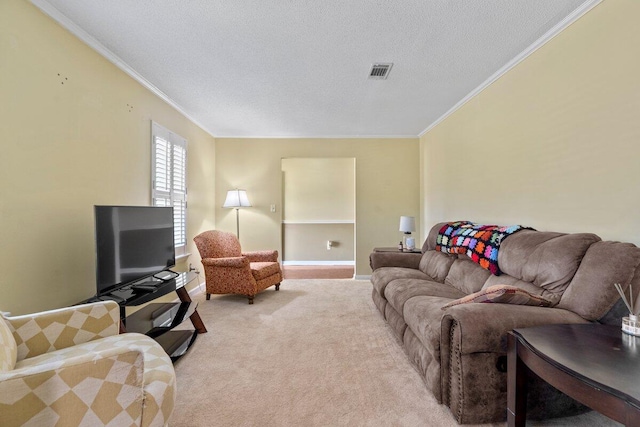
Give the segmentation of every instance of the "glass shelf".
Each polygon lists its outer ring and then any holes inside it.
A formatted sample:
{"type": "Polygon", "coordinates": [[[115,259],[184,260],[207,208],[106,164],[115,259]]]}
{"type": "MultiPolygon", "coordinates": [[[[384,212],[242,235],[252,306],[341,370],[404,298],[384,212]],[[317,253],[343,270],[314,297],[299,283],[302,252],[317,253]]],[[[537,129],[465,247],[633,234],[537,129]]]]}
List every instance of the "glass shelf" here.
{"type": "Polygon", "coordinates": [[[126,328],[128,332],[136,332],[144,334],[154,338],[176,327],[189,317],[196,311],[197,303],[193,302],[152,303],[126,317],[126,328]]]}
{"type": "Polygon", "coordinates": [[[198,333],[206,333],[207,330],[197,311],[197,303],[192,302],[186,288],[187,284],[198,278],[196,274],[192,272],[178,274],[176,277],[158,283],[155,290],[151,292],[134,292],[130,285],[121,288],[105,295],[85,300],[84,303],[98,301],[113,298],[120,305],[121,323],[121,333],[128,332],[135,332],[144,334],[154,339],[162,346],[173,361],[183,355],[194,342],[198,333]],[[181,302],[159,303],[152,303],[151,301],[175,291],[181,302]],[[176,331],[171,330],[184,322],[188,317],[196,330],[180,330],[176,331]],[[125,308],[149,303],[144,307],[126,317],[125,308]]]}
{"type": "Polygon", "coordinates": [[[155,338],[155,339],[163,348],[173,361],[176,360],[186,353],[188,349],[193,343],[197,336],[197,330],[179,330],[177,331],[169,331],[155,338]]]}

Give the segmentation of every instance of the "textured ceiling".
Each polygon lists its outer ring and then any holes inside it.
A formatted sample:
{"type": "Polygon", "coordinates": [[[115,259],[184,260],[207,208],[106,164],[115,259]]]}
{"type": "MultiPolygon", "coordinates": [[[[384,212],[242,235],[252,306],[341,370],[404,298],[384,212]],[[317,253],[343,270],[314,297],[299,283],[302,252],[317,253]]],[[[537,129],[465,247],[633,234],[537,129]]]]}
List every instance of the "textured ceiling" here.
{"type": "Polygon", "coordinates": [[[191,118],[216,137],[298,137],[417,136],[494,74],[583,4],[586,0],[415,0],[411,1],[333,0],[266,1],[262,0],[31,0],[40,7],[48,9],[83,30],[173,101],[191,118]],[[387,80],[367,79],[372,63],[390,61],[394,64],[387,80]]]}

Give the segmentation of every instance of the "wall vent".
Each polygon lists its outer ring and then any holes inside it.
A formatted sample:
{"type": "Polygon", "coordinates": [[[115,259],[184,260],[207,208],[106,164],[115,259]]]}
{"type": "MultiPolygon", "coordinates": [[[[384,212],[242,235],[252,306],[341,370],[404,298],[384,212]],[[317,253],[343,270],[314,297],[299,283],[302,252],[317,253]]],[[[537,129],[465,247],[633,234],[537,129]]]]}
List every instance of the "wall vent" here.
{"type": "Polygon", "coordinates": [[[377,63],[373,64],[369,75],[369,79],[386,79],[393,64],[394,63],[377,63]]]}

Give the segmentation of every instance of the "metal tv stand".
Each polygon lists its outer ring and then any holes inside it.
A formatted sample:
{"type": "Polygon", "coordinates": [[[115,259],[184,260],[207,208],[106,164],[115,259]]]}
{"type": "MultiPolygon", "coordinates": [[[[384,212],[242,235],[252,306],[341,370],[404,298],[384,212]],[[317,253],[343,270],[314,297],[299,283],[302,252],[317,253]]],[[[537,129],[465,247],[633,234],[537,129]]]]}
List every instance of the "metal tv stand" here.
{"type": "Polygon", "coordinates": [[[197,311],[197,303],[192,301],[185,286],[198,278],[194,272],[180,273],[174,278],[164,281],[157,279],[153,283],[149,281],[143,284],[154,287],[142,292],[135,290],[135,285],[127,285],[108,294],[92,298],[83,302],[92,302],[102,300],[114,300],[120,305],[120,332],[136,332],[144,334],[153,338],[162,346],[173,361],[185,354],[188,349],[195,341],[198,334],[208,332],[197,311]],[[181,302],[157,303],[150,302],[175,291],[181,302]],[[194,329],[174,331],[172,330],[188,318],[191,320],[194,329]],[[132,307],[141,305],[149,302],[149,304],[127,316],[125,307],[132,307]]]}

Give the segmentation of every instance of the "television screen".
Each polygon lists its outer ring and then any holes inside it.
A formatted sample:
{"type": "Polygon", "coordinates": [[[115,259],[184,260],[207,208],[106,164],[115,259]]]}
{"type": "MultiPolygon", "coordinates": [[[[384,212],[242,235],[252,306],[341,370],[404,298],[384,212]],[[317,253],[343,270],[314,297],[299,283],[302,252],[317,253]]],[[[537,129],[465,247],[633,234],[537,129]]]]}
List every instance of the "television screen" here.
{"type": "Polygon", "coordinates": [[[135,282],[150,276],[175,265],[173,207],[102,206],[95,206],[96,276],[98,295],[104,294],[128,283],[135,282]]]}

